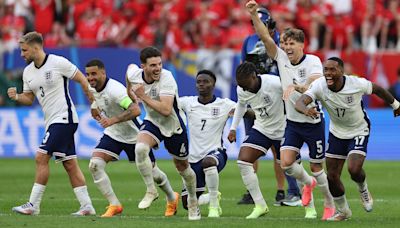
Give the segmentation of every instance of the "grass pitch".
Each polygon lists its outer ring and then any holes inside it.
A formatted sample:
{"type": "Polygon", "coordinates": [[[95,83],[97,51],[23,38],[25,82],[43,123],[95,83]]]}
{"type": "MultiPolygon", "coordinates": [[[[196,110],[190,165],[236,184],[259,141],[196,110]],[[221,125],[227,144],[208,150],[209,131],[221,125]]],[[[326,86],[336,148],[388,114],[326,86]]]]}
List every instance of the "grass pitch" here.
{"type": "MultiPolygon", "coordinates": [[[[107,170],[113,185],[114,190],[124,206],[123,214],[114,218],[103,219],[96,216],[78,218],[68,215],[78,209],[79,205],[72,190],[66,173],[61,164],[55,164],[51,161],[49,182],[44,195],[39,216],[24,216],[13,213],[10,208],[24,203],[28,200],[34,177],[34,159],[1,159],[0,164],[0,227],[164,227],[273,227],[331,227],[335,226],[352,227],[400,227],[400,179],[400,162],[366,161],[365,168],[367,175],[368,185],[374,199],[374,210],[370,213],[366,213],[362,207],[356,185],[350,179],[345,168],[342,177],[347,191],[346,194],[353,212],[353,217],[348,221],[337,223],[319,221],[324,207],[318,188],[315,192],[316,206],[319,218],[315,220],[304,220],[304,209],[300,207],[274,207],[273,203],[276,190],[276,185],[271,161],[261,160],[258,175],[263,194],[269,205],[270,211],[267,215],[255,220],[246,220],[245,216],[251,213],[253,205],[236,205],[236,203],[245,191],[235,160],[230,160],[220,176],[220,190],[222,194],[221,204],[223,211],[222,218],[212,219],[207,218],[208,210],[206,206],[202,206],[202,220],[189,222],[187,218],[187,212],[180,206],[177,216],[170,218],[164,218],[165,199],[160,189],[160,198],[147,210],[139,210],[137,206],[145,191],[143,182],[135,166],[124,160],[107,165],[107,170]]],[[[104,213],[107,202],[97,189],[88,170],[88,160],[80,160],[79,163],[85,175],[90,195],[98,215],[104,213]]],[[[159,167],[167,174],[175,191],[181,191],[181,180],[173,165],[172,161],[164,160],[158,162],[159,167]]],[[[308,162],[304,163],[308,170],[308,162]]]]}

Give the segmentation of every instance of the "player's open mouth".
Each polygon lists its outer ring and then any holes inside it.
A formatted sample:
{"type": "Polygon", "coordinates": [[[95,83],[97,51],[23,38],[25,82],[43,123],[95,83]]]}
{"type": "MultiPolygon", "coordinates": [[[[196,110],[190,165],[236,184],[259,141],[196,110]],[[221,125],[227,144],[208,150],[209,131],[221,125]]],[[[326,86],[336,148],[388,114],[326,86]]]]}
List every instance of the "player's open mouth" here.
{"type": "Polygon", "coordinates": [[[334,81],[332,77],[325,77],[327,85],[333,85],[334,83],[334,81]]]}

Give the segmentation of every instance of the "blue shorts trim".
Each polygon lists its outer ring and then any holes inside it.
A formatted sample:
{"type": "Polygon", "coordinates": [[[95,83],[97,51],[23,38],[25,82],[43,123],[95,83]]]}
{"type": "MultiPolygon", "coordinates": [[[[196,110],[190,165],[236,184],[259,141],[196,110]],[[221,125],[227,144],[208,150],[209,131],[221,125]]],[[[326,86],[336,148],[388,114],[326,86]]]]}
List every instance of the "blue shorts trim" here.
{"type": "Polygon", "coordinates": [[[74,139],[74,133],[76,132],[78,125],[77,123],[69,123],[65,124],[61,123],[54,123],[49,126],[38,150],[39,153],[47,154],[51,156],[55,156],[55,161],[60,162],[76,158],[75,144],[74,139]]]}
{"type": "MultiPolygon", "coordinates": [[[[203,157],[203,159],[195,163],[190,163],[191,168],[192,168],[196,175],[196,183],[197,181],[196,188],[196,192],[202,193],[206,190],[205,186],[206,186],[205,178],[205,174],[203,168],[201,164],[204,159],[203,157]]],[[[216,160],[218,173],[220,173],[226,165],[227,159],[226,149],[225,148],[222,148],[215,150],[208,153],[205,157],[210,157],[216,160]]],[[[185,188],[183,188],[182,192],[182,196],[186,195],[188,194],[185,188]]]]}
{"type": "Polygon", "coordinates": [[[170,137],[165,137],[161,132],[158,127],[151,122],[147,120],[144,120],[140,129],[140,132],[148,134],[156,140],[159,145],[163,140],[164,142],[165,147],[171,155],[175,158],[179,160],[184,160],[188,159],[189,152],[188,151],[188,145],[187,132],[185,127],[183,127],[183,130],[181,134],[177,134],[173,135],[170,137]]]}
{"type": "MultiPolygon", "coordinates": [[[[100,140],[97,146],[95,147],[94,152],[101,152],[109,155],[113,157],[115,161],[116,160],[119,160],[119,156],[123,150],[127,154],[128,160],[131,162],[135,162],[135,145],[137,144],[131,144],[123,143],[113,139],[109,136],[105,134],[104,134],[100,140]]],[[[152,150],[150,150],[149,154],[150,158],[153,163],[156,161],[152,150]]]]}
{"type": "Polygon", "coordinates": [[[357,136],[351,139],[341,139],[335,136],[331,133],[329,133],[328,144],[327,146],[326,157],[340,159],[346,160],[349,155],[354,153],[359,154],[365,156],[367,155],[367,148],[369,139],[369,135],[363,136],[357,136]]]}

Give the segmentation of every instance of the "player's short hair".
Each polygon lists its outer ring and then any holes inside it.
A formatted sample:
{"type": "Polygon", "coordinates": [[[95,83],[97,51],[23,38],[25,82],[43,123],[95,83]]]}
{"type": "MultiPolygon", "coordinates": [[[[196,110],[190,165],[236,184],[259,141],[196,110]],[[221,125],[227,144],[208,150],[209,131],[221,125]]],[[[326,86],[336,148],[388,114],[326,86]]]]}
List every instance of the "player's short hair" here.
{"type": "Polygon", "coordinates": [[[344,64],[343,60],[338,57],[331,57],[326,60],[331,60],[337,62],[339,66],[343,71],[344,69],[344,64]]]}
{"type": "Polygon", "coordinates": [[[255,64],[251,62],[245,61],[237,67],[236,72],[236,79],[242,79],[249,78],[250,75],[254,73],[255,74],[257,75],[257,69],[255,64]]]}
{"type": "Polygon", "coordinates": [[[104,64],[101,60],[97,59],[93,59],[91,60],[87,63],[85,67],[92,67],[96,66],[100,69],[105,69],[105,65],[104,64]]]}
{"type": "Polygon", "coordinates": [[[148,58],[157,57],[161,57],[162,55],[160,51],[156,48],[152,46],[150,46],[145,48],[140,51],[140,59],[141,63],[146,63],[148,58]]]}
{"type": "Polygon", "coordinates": [[[286,41],[290,38],[291,39],[301,43],[304,43],[305,39],[305,35],[303,31],[299,29],[291,28],[285,29],[282,35],[283,40],[286,41]]]}
{"type": "Polygon", "coordinates": [[[197,73],[196,78],[201,74],[206,74],[213,78],[215,83],[216,81],[216,76],[213,72],[209,70],[204,69],[202,70],[201,70],[197,73]]]}
{"type": "Polygon", "coordinates": [[[25,43],[29,45],[34,44],[38,44],[42,46],[43,46],[43,38],[42,34],[35,31],[33,32],[29,32],[22,36],[19,40],[19,42],[20,44],[25,43]]]}

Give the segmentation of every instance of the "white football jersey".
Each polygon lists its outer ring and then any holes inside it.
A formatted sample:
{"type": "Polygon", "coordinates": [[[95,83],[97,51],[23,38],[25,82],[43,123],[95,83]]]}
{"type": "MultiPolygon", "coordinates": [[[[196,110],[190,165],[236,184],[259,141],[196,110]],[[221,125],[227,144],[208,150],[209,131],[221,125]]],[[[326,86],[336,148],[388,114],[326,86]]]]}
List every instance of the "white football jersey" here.
{"type": "Polygon", "coordinates": [[[146,112],[146,115],[144,119],[150,121],[159,128],[162,134],[166,137],[170,137],[175,134],[181,134],[183,131],[183,127],[185,127],[180,124],[186,124],[185,115],[183,111],[180,106],[179,99],[178,90],[176,82],[171,72],[162,68],[161,76],[159,81],[155,81],[151,84],[147,84],[143,79],[144,75],[143,70],[139,68],[134,64],[130,64],[128,68],[126,73],[129,83],[133,84],[143,84],[145,90],[145,94],[155,100],[160,100],[160,96],[170,96],[174,97],[174,101],[172,113],[167,117],[163,116],[158,112],[150,107],[145,103],[143,101],[146,112]]]}
{"type": "MultiPolygon", "coordinates": [[[[121,83],[113,79],[109,79],[107,78],[105,86],[102,90],[98,92],[93,88],[89,86],[102,113],[104,115],[108,118],[121,114],[125,109],[120,106],[121,101],[128,97],[126,89],[121,83]]],[[[115,124],[104,129],[104,133],[112,138],[117,141],[124,143],[131,144],[135,144],[138,132],[141,124],[137,118],[136,119],[118,123],[115,124]]]]}
{"type": "Polygon", "coordinates": [[[43,109],[46,129],[53,123],[78,123],[78,116],[74,105],[70,96],[68,87],[69,85],[69,79],[73,78],[78,70],[77,67],[65,58],[57,55],[49,54],[51,55],[47,55],[42,65],[38,69],[32,61],[23,71],[23,92],[33,92],[42,108],[43,109]]]}
{"type": "Polygon", "coordinates": [[[190,139],[189,148],[189,162],[196,163],[202,159],[210,152],[219,148],[223,148],[223,140],[222,138],[224,127],[229,116],[230,111],[235,108],[236,103],[227,98],[217,98],[213,101],[207,104],[203,104],[198,101],[198,96],[187,96],[179,99],[188,119],[188,126],[190,139]]]}
{"type": "MultiPolygon", "coordinates": [[[[275,58],[278,64],[279,71],[283,90],[284,90],[290,85],[295,84],[300,85],[304,85],[309,77],[313,75],[323,75],[323,67],[321,61],[317,56],[308,54],[304,55],[304,59],[302,59],[298,65],[292,65],[288,57],[284,51],[277,46],[277,54],[275,58]]],[[[294,91],[289,98],[289,100],[285,102],[287,119],[291,121],[302,123],[318,123],[321,121],[320,118],[316,119],[306,116],[300,113],[295,110],[295,104],[298,99],[301,95],[301,93],[294,91]]],[[[318,102],[313,106],[317,105],[320,110],[320,107],[318,102]]]]}
{"type": "Polygon", "coordinates": [[[324,77],[318,79],[313,82],[310,87],[310,88],[304,93],[314,99],[319,99],[328,112],[330,117],[330,132],[337,137],[343,139],[351,139],[356,136],[369,134],[370,122],[366,113],[363,107],[362,100],[363,94],[372,94],[372,83],[366,79],[353,76],[345,76],[344,86],[340,91],[336,92],[331,91],[327,86],[326,81],[324,77]]]}
{"type": "Polygon", "coordinates": [[[243,105],[250,105],[252,110],[255,112],[256,119],[255,119],[253,128],[254,128],[265,135],[271,139],[276,140],[280,140],[283,136],[286,125],[286,121],[284,111],[284,104],[282,98],[283,93],[281,83],[279,77],[272,75],[265,74],[263,75],[258,75],[261,79],[261,87],[257,93],[255,94],[248,91],[244,91],[241,87],[237,86],[238,103],[243,105]]]}

